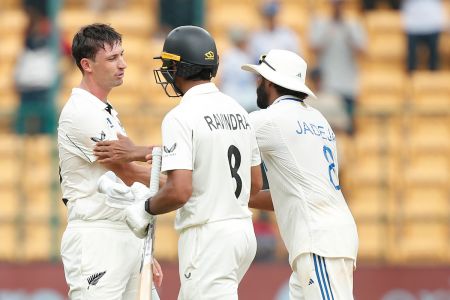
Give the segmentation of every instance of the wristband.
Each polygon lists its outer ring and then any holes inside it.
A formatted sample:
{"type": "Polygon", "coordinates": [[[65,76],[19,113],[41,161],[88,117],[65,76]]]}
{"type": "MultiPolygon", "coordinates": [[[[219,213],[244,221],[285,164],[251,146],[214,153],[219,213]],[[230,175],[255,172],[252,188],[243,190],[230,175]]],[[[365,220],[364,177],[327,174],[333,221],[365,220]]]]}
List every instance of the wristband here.
{"type": "Polygon", "coordinates": [[[152,198],[151,197],[145,201],[145,208],[146,212],[150,214],[151,216],[152,214],[150,211],[150,202],[152,198]]]}

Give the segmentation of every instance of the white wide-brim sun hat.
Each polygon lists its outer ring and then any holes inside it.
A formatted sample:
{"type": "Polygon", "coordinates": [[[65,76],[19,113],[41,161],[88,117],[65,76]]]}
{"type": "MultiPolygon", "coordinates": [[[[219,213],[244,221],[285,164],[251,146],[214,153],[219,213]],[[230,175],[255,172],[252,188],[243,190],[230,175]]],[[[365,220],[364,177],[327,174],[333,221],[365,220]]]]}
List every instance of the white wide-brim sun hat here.
{"type": "Polygon", "coordinates": [[[246,64],[241,67],[244,70],[258,74],[277,85],[293,91],[303,92],[313,98],[316,98],[313,92],[306,86],[305,82],[307,67],[307,63],[299,56],[293,52],[286,50],[274,49],[269,51],[267,55],[261,57],[259,65],[246,64]]]}

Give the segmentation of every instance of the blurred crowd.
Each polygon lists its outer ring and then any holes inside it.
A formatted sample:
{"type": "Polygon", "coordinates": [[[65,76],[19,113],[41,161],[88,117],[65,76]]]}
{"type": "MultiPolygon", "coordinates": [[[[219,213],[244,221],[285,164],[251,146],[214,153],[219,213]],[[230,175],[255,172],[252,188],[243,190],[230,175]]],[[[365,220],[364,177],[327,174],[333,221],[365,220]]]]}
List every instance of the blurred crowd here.
{"type": "MultiPolygon", "coordinates": [[[[323,101],[311,102],[311,105],[323,110],[336,130],[351,135],[354,131],[354,117],[359,85],[359,60],[367,52],[368,36],[360,19],[345,13],[349,0],[327,0],[330,13],[326,15],[320,14],[313,10],[307,34],[298,37],[298,32],[280,23],[279,16],[283,8],[282,1],[272,0],[259,1],[258,9],[263,21],[261,28],[253,30],[237,25],[227,29],[230,46],[222,51],[219,74],[220,86],[224,91],[240,101],[242,106],[249,112],[257,109],[255,101],[255,79],[253,75],[240,71],[240,65],[250,62],[257,63],[261,55],[273,48],[286,49],[303,55],[307,50],[313,54],[308,66],[311,75],[308,79],[314,84],[323,101]]],[[[15,126],[17,133],[53,133],[57,114],[51,94],[58,74],[52,51],[51,39],[54,21],[50,19],[48,1],[23,0],[23,7],[29,21],[23,36],[24,52],[18,59],[15,74],[15,84],[20,100],[15,126]]],[[[426,47],[428,62],[427,67],[431,70],[438,70],[440,66],[439,42],[441,34],[448,32],[448,20],[442,0],[423,1],[419,0],[361,0],[360,7],[363,14],[375,9],[381,5],[390,9],[399,10],[402,16],[405,35],[407,39],[407,59],[404,66],[408,72],[414,71],[423,55],[419,56],[420,47],[426,47]]],[[[181,1],[159,1],[159,32],[162,34],[177,26],[189,24],[201,26],[205,24],[204,12],[207,1],[199,0],[181,1]]],[[[86,8],[95,12],[123,9],[129,1],[115,0],[113,1],[86,1],[86,8]]],[[[60,53],[69,58],[70,41],[62,39],[60,53]]]]}

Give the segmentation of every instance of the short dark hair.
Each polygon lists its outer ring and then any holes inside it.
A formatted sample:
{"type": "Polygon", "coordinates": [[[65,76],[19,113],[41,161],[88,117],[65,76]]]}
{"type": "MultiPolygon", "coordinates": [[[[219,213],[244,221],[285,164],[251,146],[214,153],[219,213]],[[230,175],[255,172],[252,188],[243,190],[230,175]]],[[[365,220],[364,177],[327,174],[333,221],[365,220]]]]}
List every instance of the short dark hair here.
{"type": "Polygon", "coordinates": [[[275,84],[274,85],[274,86],[277,92],[280,96],[286,95],[290,95],[301,99],[302,100],[306,99],[308,96],[308,94],[302,92],[290,90],[275,84]]]}
{"type": "Polygon", "coordinates": [[[110,26],[106,24],[95,23],[83,27],[76,33],[73,39],[72,46],[72,55],[79,69],[83,72],[80,61],[84,58],[95,59],[95,56],[100,49],[105,49],[105,44],[106,44],[112,47],[117,44],[122,44],[122,35],[118,33],[115,29],[110,26]]]}

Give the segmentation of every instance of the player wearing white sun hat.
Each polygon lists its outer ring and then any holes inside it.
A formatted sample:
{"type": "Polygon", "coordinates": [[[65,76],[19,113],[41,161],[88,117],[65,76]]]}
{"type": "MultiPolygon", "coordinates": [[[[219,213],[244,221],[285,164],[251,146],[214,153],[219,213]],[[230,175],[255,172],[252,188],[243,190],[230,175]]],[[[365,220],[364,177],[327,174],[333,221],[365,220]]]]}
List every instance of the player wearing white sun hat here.
{"type": "Polygon", "coordinates": [[[329,124],[320,112],[306,104],[303,100],[308,97],[316,98],[314,94],[305,84],[307,65],[305,61],[295,53],[285,50],[271,50],[268,54],[262,56],[258,65],[243,65],[242,69],[258,74],[257,103],[262,110],[250,113],[250,122],[256,133],[258,144],[266,169],[270,190],[261,191],[250,199],[250,207],[268,210],[274,210],[282,237],[289,253],[289,261],[293,271],[290,281],[290,299],[353,299],[353,271],[356,260],[358,244],[356,225],[341,191],[338,176],[338,166],[335,136],[329,124]]]}

